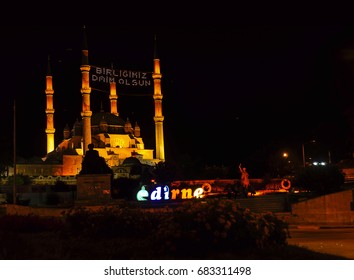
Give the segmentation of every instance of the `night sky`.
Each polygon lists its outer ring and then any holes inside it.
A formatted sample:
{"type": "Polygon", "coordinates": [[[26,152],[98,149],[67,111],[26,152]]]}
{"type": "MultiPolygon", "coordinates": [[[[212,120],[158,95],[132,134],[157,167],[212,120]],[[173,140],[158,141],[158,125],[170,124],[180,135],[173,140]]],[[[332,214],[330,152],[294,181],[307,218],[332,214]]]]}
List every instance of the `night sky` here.
{"type": "MultiPolygon", "coordinates": [[[[153,71],[154,39],[156,34],[157,52],[161,67],[166,161],[186,154],[209,164],[235,165],[241,162],[251,165],[274,156],[283,150],[289,151],[295,157],[301,157],[301,145],[313,139],[326,151],[330,149],[333,161],[338,161],[351,153],[351,139],[353,125],[354,55],[354,29],[343,26],[199,26],[94,26],[86,25],[90,64],[109,68],[112,62],[115,68],[149,72],[153,71]]],[[[48,55],[50,55],[53,78],[56,138],[56,146],[62,138],[65,124],[71,126],[81,113],[81,62],[82,26],[2,26],[2,88],[0,108],[2,122],[1,145],[1,158],[12,157],[13,133],[13,103],[16,98],[17,154],[22,157],[45,156],[46,150],[45,79],[48,55]]],[[[117,87],[119,116],[138,122],[146,148],[155,148],[154,132],[152,88],[144,91],[117,87]]],[[[108,87],[92,91],[91,111],[97,112],[102,104],[104,110],[109,111],[108,87]]]]}

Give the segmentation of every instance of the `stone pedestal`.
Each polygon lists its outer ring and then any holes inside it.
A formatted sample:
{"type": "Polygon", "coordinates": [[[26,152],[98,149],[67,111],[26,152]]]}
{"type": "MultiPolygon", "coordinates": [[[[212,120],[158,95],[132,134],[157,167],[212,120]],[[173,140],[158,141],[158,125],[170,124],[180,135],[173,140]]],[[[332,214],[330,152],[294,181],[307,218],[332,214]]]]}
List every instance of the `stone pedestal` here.
{"type": "Polygon", "coordinates": [[[111,201],[111,174],[83,174],[77,176],[77,200],[80,202],[86,202],[90,203],[101,202],[107,202],[111,201]]]}

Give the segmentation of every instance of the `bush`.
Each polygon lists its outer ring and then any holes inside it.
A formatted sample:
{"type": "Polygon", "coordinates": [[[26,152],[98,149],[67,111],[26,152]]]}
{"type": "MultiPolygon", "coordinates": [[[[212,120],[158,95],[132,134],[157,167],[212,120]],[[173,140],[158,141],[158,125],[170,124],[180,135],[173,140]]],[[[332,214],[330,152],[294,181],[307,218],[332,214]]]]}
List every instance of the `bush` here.
{"type": "Polygon", "coordinates": [[[114,179],[112,180],[111,193],[112,198],[117,199],[135,200],[136,199],[136,195],[140,188],[139,185],[140,181],[137,179],[126,178],[122,177],[123,178],[114,179]]]}
{"type": "Polygon", "coordinates": [[[286,241],[289,236],[287,224],[272,214],[256,214],[244,209],[239,208],[234,200],[216,199],[206,200],[185,201],[176,208],[160,208],[144,209],[113,206],[92,210],[83,207],[73,208],[67,212],[63,212],[63,217],[41,217],[33,215],[24,216],[18,215],[5,215],[0,217],[0,239],[5,240],[0,245],[0,259],[27,259],[86,260],[90,259],[115,260],[127,259],[144,260],[173,259],[217,259],[221,260],[254,259],[312,259],[344,259],[341,257],[313,252],[299,247],[286,245],[286,241]]]}
{"type": "Polygon", "coordinates": [[[2,231],[21,232],[30,232],[34,233],[46,231],[54,231],[58,230],[63,226],[62,222],[60,218],[50,217],[42,217],[30,214],[25,216],[21,215],[5,215],[0,217],[0,228],[2,231]]]}
{"type": "Polygon", "coordinates": [[[67,231],[76,234],[78,233],[82,236],[97,238],[133,237],[141,238],[145,238],[159,222],[158,215],[156,215],[140,209],[122,208],[118,206],[114,207],[103,207],[97,210],[92,210],[81,207],[72,209],[63,215],[67,231]]]}
{"type": "MultiPolygon", "coordinates": [[[[18,186],[23,185],[27,185],[31,184],[31,180],[29,176],[27,175],[20,174],[16,174],[16,185],[18,186]]],[[[11,186],[12,186],[14,181],[14,177],[13,175],[8,177],[8,185],[11,186]]]]}
{"type": "Polygon", "coordinates": [[[73,187],[69,185],[65,182],[60,180],[57,180],[54,185],[51,189],[53,190],[51,191],[58,192],[68,192],[73,190],[73,187]]]}
{"type": "Polygon", "coordinates": [[[235,200],[213,198],[206,201],[195,200],[183,202],[175,208],[156,209],[152,211],[136,208],[104,207],[96,211],[83,208],[73,209],[64,215],[64,220],[67,232],[76,235],[85,236],[99,240],[103,238],[122,238],[127,237],[142,240],[150,244],[158,256],[165,256],[171,258],[204,258],[207,254],[211,255],[215,252],[245,251],[286,246],[289,235],[287,223],[279,219],[271,213],[263,214],[252,213],[247,209],[242,209],[238,207],[235,200]]]}
{"type": "Polygon", "coordinates": [[[46,199],[46,204],[49,205],[58,205],[60,202],[60,197],[57,193],[53,192],[49,192],[48,194],[47,192],[46,199]]]}
{"type": "Polygon", "coordinates": [[[187,258],[191,256],[202,257],[216,251],[245,250],[264,249],[268,247],[280,247],[285,246],[289,235],[288,229],[288,225],[271,214],[259,214],[253,213],[246,209],[239,208],[234,200],[218,199],[210,199],[206,203],[198,201],[184,202],[181,206],[176,208],[169,216],[161,221],[153,235],[155,238],[155,244],[162,254],[172,255],[182,258],[187,258]]]}

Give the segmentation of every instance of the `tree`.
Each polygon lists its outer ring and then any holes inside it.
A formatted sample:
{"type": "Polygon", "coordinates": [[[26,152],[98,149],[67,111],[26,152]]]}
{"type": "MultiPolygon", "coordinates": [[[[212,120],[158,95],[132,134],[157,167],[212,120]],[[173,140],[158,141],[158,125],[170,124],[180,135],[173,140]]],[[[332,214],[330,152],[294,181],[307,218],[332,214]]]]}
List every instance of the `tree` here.
{"type": "Polygon", "coordinates": [[[341,190],[341,187],[344,183],[344,175],[338,167],[334,165],[329,165],[325,166],[309,166],[298,170],[295,175],[294,184],[299,188],[315,192],[319,194],[326,194],[335,192],[341,190]]]}
{"type": "MultiPolygon", "coordinates": [[[[29,176],[27,175],[20,174],[16,174],[16,184],[17,186],[22,185],[27,185],[31,184],[31,180],[29,176]]],[[[13,185],[14,181],[14,177],[13,175],[8,177],[8,184],[9,186],[13,185]]]]}
{"type": "Polygon", "coordinates": [[[172,162],[163,162],[161,161],[157,163],[153,172],[155,177],[156,182],[162,184],[167,184],[176,179],[178,171],[178,168],[176,164],[172,162]]]}

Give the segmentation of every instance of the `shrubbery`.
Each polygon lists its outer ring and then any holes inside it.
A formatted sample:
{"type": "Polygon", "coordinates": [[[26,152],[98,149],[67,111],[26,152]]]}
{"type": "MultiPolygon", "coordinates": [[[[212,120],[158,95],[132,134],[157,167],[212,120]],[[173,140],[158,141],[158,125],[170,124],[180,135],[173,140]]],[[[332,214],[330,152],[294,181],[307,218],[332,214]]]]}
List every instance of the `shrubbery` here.
{"type": "Polygon", "coordinates": [[[74,209],[65,215],[65,224],[71,232],[95,238],[129,237],[146,240],[159,255],[171,258],[179,258],[194,257],[201,258],[207,254],[211,254],[216,251],[249,250],[264,249],[268,247],[279,247],[287,245],[288,225],[270,213],[266,214],[253,213],[246,209],[239,208],[234,200],[218,199],[210,199],[204,201],[196,200],[183,202],[176,208],[167,210],[163,209],[151,211],[136,209],[115,207],[111,208],[103,208],[97,211],[90,210],[83,208],[74,209]]]}
{"type": "Polygon", "coordinates": [[[116,199],[135,200],[136,193],[139,191],[140,187],[139,182],[140,184],[139,179],[135,179],[127,178],[121,177],[123,178],[113,179],[112,181],[111,192],[112,198],[116,199]]]}
{"type": "Polygon", "coordinates": [[[147,212],[140,209],[135,209],[124,207],[125,208],[118,207],[104,207],[98,210],[92,210],[84,207],[74,208],[64,214],[65,230],[68,232],[91,238],[110,238],[123,237],[140,238],[145,237],[152,232],[153,226],[154,228],[159,221],[159,214],[147,212]]]}
{"type": "Polygon", "coordinates": [[[30,232],[32,233],[48,231],[58,231],[62,229],[63,225],[62,220],[56,217],[42,217],[35,215],[31,214],[29,215],[8,215],[0,216],[0,231],[23,232],[30,232]]]}
{"type": "Polygon", "coordinates": [[[291,246],[287,246],[287,239],[289,235],[287,224],[270,213],[264,214],[253,213],[246,209],[241,209],[234,200],[212,198],[203,200],[190,200],[183,202],[176,207],[143,209],[128,207],[128,205],[102,207],[95,210],[84,207],[73,208],[69,211],[64,211],[60,217],[42,217],[31,215],[26,216],[14,215],[5,215],[0,217],[0,238],[5,241],[0,244],[0,259],[79,259],[83,260],[92,259],[111,259],[115,260],[128,259],[258,259],[333,259],[333,256],[321,256],[312,252],[298,249],[294,250],[291,246]]]}
{"type": "Polygon", "coordinates": [[[209,255],[217,251],[250,250],[264,249],[268,247],[279,247],[287,245],[287,236],[289,238],[288,225],[270,213],[266,214],[261,214],[253,213],[246,209],[239,208],[234,200],[218,199],[210,199],[202,202],[198,201],[186,202],[176,209],[167,217],[161,221],[154,233],[159,248],[162,254],[172,255],[184,258],[193,255],[201,258],[206,255],[209,255]]]}

